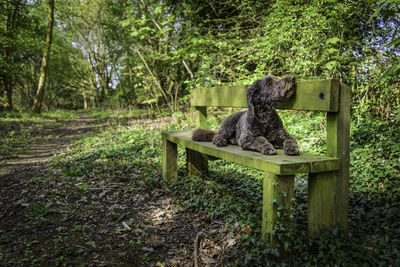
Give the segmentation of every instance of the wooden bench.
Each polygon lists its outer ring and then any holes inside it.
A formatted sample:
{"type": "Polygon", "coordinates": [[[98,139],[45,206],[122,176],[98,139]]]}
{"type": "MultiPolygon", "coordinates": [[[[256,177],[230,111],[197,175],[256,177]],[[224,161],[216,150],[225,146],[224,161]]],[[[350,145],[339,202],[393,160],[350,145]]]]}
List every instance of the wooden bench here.
{"type": "MultiPolygon", "coordinates": [[[[207,175],[208,160],[212,158],[219,158],[252,167],[264,171],[262,226],[262,238],[274,245],[275,243],[272,233],[274,226],[281,221],[289,228],[291,224],[292,200],[294,196],[294,174],[308,173],[308,234],[312,235],[325,232],[334,226],[341,226],[347,233],[348,227],[348,188],[349,154],[350,98],[349,88],[338,80],[331,79],[327,80],[318,80],[300,81],[296,83],[297,87],[295,97],[277,107],[281,109],[320,111],[327,112],[327,156],[309,154],[302,152],[297,156],[287,156],[279,149],[277,155],[263,155],[257,152],[242,150],[239,146],[229,145],[225,147],[218,147],[209,142],[196,142],[191,140],[192,130],[170,131],[163,133],[163,178],[168,179],[173,179],[177,177],[177,145],[185,146],[187,155],[187,167],[188,175],[207,175]],[[278,210],[282,211],[283,206],[287,213],[285,217],[277,214],[278,210]]],[[[247,85],[236,86],[204,88],[195,89],[192,94],[192,105],[196,110],[196,128],[208,128],[206,107],[247,107],[246,98],[247,85]]]]}

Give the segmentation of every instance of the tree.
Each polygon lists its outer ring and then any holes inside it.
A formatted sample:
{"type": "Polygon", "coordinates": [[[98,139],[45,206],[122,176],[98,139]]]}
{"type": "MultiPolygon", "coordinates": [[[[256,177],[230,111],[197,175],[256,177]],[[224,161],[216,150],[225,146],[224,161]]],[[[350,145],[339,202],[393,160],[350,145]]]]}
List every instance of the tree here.
{"type": "Polygon", "coordinates": [[[38,86],[32,109],[32,112],[39,113],[41,112],[43,98],[47,71],[48,62],[50,57],[50,52],[52,40],[52,36],[54,21],[54,0],[48,0],[48,22],[46,38],[46,46],[44,51],[40,70],[40,74],[38,86]]]}
{"type": "Polygon", "coordinates": [[[107,1],[84,0],[84,1],[64,1],[61,9],[64,31],[72,33],[74,42],[81,49],[89,64],[92,74],[92,82],[96,102],[101,102],[112,95],[113,83],[119,68],[118,64],[120,53],[118,53],[119,41],[117,37],[118,31],[110,30],[118,23],[119,19],[116,15],[112,13],[112,9],[117,7],[109,5],[107,1]]]}
{"type": "Polygon", "coordinates": [[[38,16],[30,10],[34,10],[38,7],[33,1],[14,0],[12,1],[3,1],[0,7],[0,111],[5,110],[11,110],[14,108],[13,97],[13,92],[18,82],[21,71],[26,63],[34,61],[36,56],[39,51],[39,40],[37,37],[41,29],[38,16]]]}

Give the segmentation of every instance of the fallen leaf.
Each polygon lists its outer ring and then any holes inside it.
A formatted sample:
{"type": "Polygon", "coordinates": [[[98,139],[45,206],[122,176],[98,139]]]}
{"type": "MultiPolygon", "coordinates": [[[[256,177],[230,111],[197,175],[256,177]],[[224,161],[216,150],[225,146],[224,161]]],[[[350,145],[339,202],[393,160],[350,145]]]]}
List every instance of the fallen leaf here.
{"type": "Polygon", "coordinates": [[[203,247],[208,246],[215,247],[215,243],[213,241],[209,240],[204,240],[203,243],[203,247]]]}
{"type": "Polygon", "coordinates": [[[154,249],[151,247],[147,248],[149,247],[143,247],[142,250],[146,252],[151,252],[149,253],[154,252],[154,249]]]}
{"type": "Polygon", "coordinates": [[[110,190],[104,190],[106,191],[102,191],[99,195],[99,198],[103,198],[109,191],[110,190]]]}
{"type": "Polygon", "coordinates": [[[234,238],[230,239],[229,238],[226,242],[227,247],[234,246],[236,244],[237,240],[234,238]]]}
{"type": "Polygon", "coordinates": [[[162,205],[167,206],[171,204],[172,200],[172,198],[167,198],[163,200],[162,201],[162,205]]]}
{"type": "Polygon", "coordinates": [[[206,266],[210,266],[215,265],[216,261],[216,260],[210,257],[204,256],[206,255],[201,255],[200,257],[202,261],[206,266]]]}
{"type": "Polygon", "coordinates": [[[250,226],[249,225],[245,225],[247,226],[241,228],[241,232],[243,232],[249,235],[252,233],[252,230],[250,226]]]}
{"type": "Polygon", "coordinates": [[[157,217],[160,217],[164,215],[166,213],[163,211],[161,211],[157,213],[153,216],[157,217]]]}
{"type": "Polygon", "coordinates": [[[128,231],[132,230],[130,226],[125,222],[122,222],[122,226],[123,225],[125,229],[130,230],[128,231]]]}
{"type": "Polygon", "coordinates": [[[161,237],[157,235],[154,235],[150,236],[146,239],[145,244],[148,245],[152,246],[154,247],[161,246],[164,241],[165,240],[161,237]]]}

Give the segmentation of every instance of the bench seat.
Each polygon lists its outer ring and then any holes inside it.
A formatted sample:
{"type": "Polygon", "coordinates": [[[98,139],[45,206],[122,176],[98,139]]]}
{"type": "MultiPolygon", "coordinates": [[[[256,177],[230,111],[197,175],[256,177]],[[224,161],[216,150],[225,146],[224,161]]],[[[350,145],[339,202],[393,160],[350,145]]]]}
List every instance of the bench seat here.
{"type": "Polygon", "coordinates": [[[193,129],[187,129],[187,130],[163,132],[163,138],[176,144],[181,145],[192,150],[214,157],[245,165],[250,167],[280,175],[291,175],[301,173],[313,173],[326,172],[338,170],[340,166],[340,162],[338,158],[324,156],[305,153],[295,156],[289,156],[284,154],[283,150],[277,150],[277,155],[264,155],[258,152],[241,149],[238,145],[228,145],[224,147],[217,147],[211,142],[196,142],[191,139],[193,129]]]}

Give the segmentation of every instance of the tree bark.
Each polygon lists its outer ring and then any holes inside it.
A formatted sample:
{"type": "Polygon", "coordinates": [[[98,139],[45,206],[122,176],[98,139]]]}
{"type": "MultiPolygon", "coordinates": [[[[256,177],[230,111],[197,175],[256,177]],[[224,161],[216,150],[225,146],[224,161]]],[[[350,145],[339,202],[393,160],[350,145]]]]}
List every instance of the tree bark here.
{"type": "Polygon", "coordinates": [[[137,108],[137,97],[136,92],[134,86],[133,78],[133,74],[131,64],[129,64],[129,55],[127,52],[127,58],[128,62],[127,66],[129,73],[129,77],[128,82],[129,80],[129,85],[132,95],[132,101],[134,108],[137,108]]]}
{"type": "Polygon", "coordinates": [[[54,0],[48,0],[48,22],[46,40],[46,47],[43,54],[41,66],[40,70],[40,74],[38,86],[35,97],[34,102],[32,109],[32,112],[39,113],[41,112],[42,103],[44,94],[45,83],[48,63],[50,55],[50,51],[52,40],[52,34],[54,22],[54,0]]]}
{"type": "Polygon", "coordinates": [[[0,104],[0,110],[4,110],[9,111],[13,110],[13,98],[12,98],[15,79],[12,72],[16,63],[16,59],[12,56],[12,52],[16,49],[14,44],[9,41],[12,37],[15,32],[16,25],[19,23],[18,16],[20,9],[21,1],[14,1],[12,4],[10,1],[6,1],[3,6],[5,13],[6,20],[4,24],[4,31],[6,38],[6,40],[9,39],[5,44],[2,44],[1,52],[4,56],[4,60],[8,63],[8,67],[3,68],[5,69],[0,70],[3,82],[4,89],[0,89],[0,97],[4,97],[6,101],[4,104],[4,106],[0,104]],[[9,66],[12,66],[11,69],[9,66]]]}
{"type": "Polygon", "coordinates": [[[6,110],[11,111],[13,110],[13,100],[12,96],[13,92],[13,87],[12,83],[10,79],[7,79],[7,83],[5,85],[6,89],[7,101],[6,110]]]}
{"type": "Polygon", "coordinates": [[[2,77],[2,81],[3,87],[5,89],[1,89],[0,94],[0,98],[4,98],[5,102],[2,104],[0,101],[0,111],[9,111],[13,110],[13,101],[12,96],[13,88],[12,79],[11,79],[5,75],[2,77]]]}

